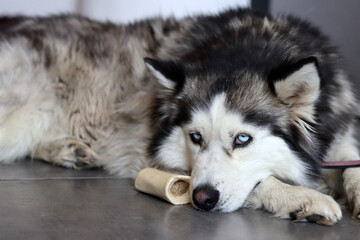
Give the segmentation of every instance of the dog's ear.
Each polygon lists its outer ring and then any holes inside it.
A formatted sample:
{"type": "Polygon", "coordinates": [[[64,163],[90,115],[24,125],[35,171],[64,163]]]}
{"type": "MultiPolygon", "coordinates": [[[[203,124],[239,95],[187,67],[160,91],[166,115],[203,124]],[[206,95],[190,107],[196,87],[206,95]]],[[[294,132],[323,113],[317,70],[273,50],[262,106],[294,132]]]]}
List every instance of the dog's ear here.
{"type": "Polygon", "coordinates": [[[145,58],[144,60],[147,68],[152,74],[152,75],[156,77],[159,82],[165,89],[174,93],[174,92],[178,92],[182,89],[185,79],[185,73],[183,65],[179,63],[172,61],[161,61],[149,58],[145,58]]]}
{"type": "Polygon", "coordinates": [[[269,85],[270,89],[274,95],[280,99],[282,103],[291,108],[294,107],[299,107],[305,105],[313,104],[318,98],[320,93],[320,78],[318,69],[318,65],[317,61],[315,57],[311,57],[309,58],[303,59],[294,64],[290,65],[285,65],[275,69],[271,71],[268,77],[269,85]]]}
{"type": "Polygon", "coordinates": [[[287,64],[284,65],[272,70],[268,76],[269,87],[272,92],[280,101],[284,105],[289,108],[292,120],[302,127],[309,130],[311,127],[309,123],[315,123],[314,114],[314,106],[320,94],[320,77],[318,67],[318,63],[315,57],[308,57],[310,58],[303,59],[291,65],[287,64]]]}

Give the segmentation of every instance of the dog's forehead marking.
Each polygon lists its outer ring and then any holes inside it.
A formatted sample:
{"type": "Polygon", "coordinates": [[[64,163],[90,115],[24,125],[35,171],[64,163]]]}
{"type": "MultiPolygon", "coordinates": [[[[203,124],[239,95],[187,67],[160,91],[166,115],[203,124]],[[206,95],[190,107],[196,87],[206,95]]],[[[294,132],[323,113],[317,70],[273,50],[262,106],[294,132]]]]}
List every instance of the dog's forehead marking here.
{"type": "Polygon", "coordinates": [[[204,108],[198,109],[193,112],[193,120],[192,124],[195,126],[198,126],[202,128],[206,128],[208,132],[212,127],[212,129],[220,127],[225,127],[230,122],[234,122],[241,123],[241,118],[240,114],[235,114],[230,112],[227,108],[225,103],[226,99],[226,93],[220,93],[214,97],[210,104],[208,108],[204,108]]]}
{"type": "Polygon", "coordinates": [[[216,126],[221,123],[227,113],[225,103],[226,97],[225,93],[222,93],[218,95],[213,99],[210,109],[210,118],[213,125],[214,126],[216,126]]]}
{"type": "Polygon", "coordinates": [[[194,112],[193,119],[191,125],[193,128],[206,133],[206,138],[211,139],[209,138],[223,140],[228,139],[228,138],[232,131],[236,131],[242,122],[242,118],[240,114],[235,114],[228,110],[225,103],[226,101],[226,93],[221,93],[216,95],[211,102],[209,107],[204,109],[199,109],[194,112]]]}
{"type": "Polygon", "coordinates": [[[225,93],[220,93],[214,97],[210,104],[208,108],[202,109],[198,109],[194,114],[193,123],[195,127],[200,127],[204,129],[208,133],[214,134],[217,129],[227,126],[227,121],[228,123],[229,118],[235,118],[226,108],[225,103],[226,97],[225,93]]]}
{"type": "Polygon", "coordinates": [[[193,112],[193,116],[192,121],[189,126],[191,130],[196,130],[206,134],[206,138],[210,141],[210,138],[214,140],[217,139],[223,141],[229,141],[225,139],[227,139],[235,137],[235,135],[240,133],[255,134],[260,128],[264,130],[263,127],[257,126],[252,125],[251,123],[245,122],[244,117],[239,111],[235,112],[227,108],[226,100],[226,93],[221,93],[215,96],[207,108],[198,109],[193,112]]]}
{"type": "Polygon", "coordinates": [[[216,95],[207,107],[203,107],[195,108],[192,113],[193,117],[193,119],[192,124],[200,126],[206,127],[206,125],[212,125],[218,122],[222,116],[223,117],[226,113],[226,109],[225,102],[226,97],[225,93],[221,93],[221,94],[216,95]]]}
{"type": "MultiPolygon", "coordinates": [[[[213,135],[215,132],[220,133],[224,133],[223,129],[227,131],[226,134],[229,134],[233,131],[237,131],[241,128],[251,128],[251,126],[245,123],[243,117],[240,112],[235,113],[227,108],[226,99],[226,93],[221,93],[214,97],[208,114],[210,119],[213,131],[213,135]]],[[[235,134],[237,132],[233,132],[235,134]]]]}

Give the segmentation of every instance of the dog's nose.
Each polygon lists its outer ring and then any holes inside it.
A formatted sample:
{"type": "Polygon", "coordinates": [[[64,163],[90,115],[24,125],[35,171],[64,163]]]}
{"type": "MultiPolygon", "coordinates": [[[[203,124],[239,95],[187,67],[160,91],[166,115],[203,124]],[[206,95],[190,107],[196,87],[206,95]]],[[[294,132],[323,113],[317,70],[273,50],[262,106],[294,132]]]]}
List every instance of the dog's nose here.
{"type": "Polygon", "coordinates": [[[195,205],[200,209],[206,210],[207,211],[213,209],[217,203],[219,199],[219,191],[218,191],[214,188],[208,185],[207,185],[197,187],[193,190],[193,194],[192,198],[195,205]]]}

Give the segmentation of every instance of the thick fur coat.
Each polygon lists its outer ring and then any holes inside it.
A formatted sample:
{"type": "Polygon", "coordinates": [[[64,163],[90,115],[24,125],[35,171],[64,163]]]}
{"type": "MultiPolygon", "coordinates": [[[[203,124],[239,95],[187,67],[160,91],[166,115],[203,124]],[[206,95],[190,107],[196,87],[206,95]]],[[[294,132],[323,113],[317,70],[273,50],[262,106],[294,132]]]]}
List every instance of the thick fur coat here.
{"type": "Polygon", "coordinates": [[[353,134],[353,115],[355,102],[350,83],[341,68],[337,51],[319,30],[308,23],[292,17],[273,17],[235,8],[213,16],[198,16],[181,19],[151,19],[127,25],[96,22],[80,16],[55,16],[47,18],[17,17],[1,19],[0,27],[0,162],[10,162],[28,156],[45,160],[58,165],[80,169],[86,167],[103,167],[113,174],[124,177],[134,177],[139,170],[148,166],[191,173],[192,177],[191,187],[194,206],[201,209],[228,212],[243,206],[258,208],[262,207],[282,217],[305,218],[324,224],[332,224],[341,218],[340,208],[332,198],[308,188],[321,189],[327,192],[346,195],[355,216],[359,218],[360,206],[360,169],[321,172],[320,165],[323,161],[357,160],[359,156],[353,134]]]}

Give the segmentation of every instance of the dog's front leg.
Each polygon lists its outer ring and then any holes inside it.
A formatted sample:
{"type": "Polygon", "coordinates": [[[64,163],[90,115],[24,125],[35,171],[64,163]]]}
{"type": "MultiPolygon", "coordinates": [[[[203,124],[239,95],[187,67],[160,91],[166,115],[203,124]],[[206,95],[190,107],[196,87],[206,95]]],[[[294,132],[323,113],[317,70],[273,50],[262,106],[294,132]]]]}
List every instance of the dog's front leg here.
{"type": "Polygon", "coordinates": [[[306,220],[324,225],[332,225],[341,219],[342,215],[341,210],[339,206],[334,199],[329,196],[308,188],[301,186],[294,186],[284,183],[273,177],[269,177],[262,181],[254,190],[247,200],[246,207],[254,208],[257,209],[262,208],[270,212],[275,213],[275,216],[283,218],[290,218],[294,220],[306,220]]]}
{"type": "Polygon", "coordinates": [[[359,221],[360,219],[360,168],[349,168],[344,171],[343,175],[344,183],[344,187],[350,206],[351,209],[352,207],[353,214],[352,214],[354,219],[359,221]]]}

